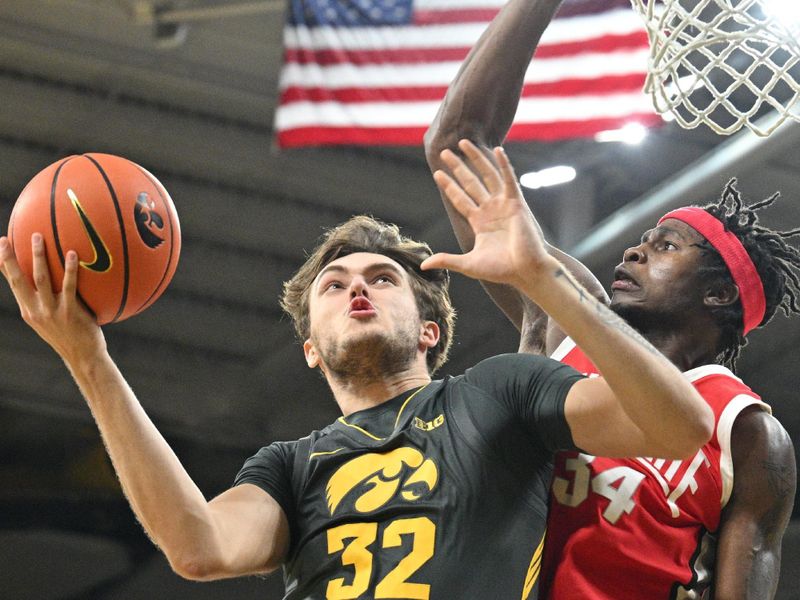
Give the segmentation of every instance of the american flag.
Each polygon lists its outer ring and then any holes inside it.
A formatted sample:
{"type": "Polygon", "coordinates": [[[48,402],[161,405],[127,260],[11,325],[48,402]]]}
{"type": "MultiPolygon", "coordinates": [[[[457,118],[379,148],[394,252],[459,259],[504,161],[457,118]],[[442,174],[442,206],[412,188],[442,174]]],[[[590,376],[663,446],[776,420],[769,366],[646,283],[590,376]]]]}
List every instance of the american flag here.
{"type": "MultiPolygon", "coordinates": [[[[280,81],[280,100],[274,121],[280,147],[344,144],[417,145],[434,117],[447,88],[472,46],[506,0],[291,0],[284,36],[284,61],[280,81]]],[[[648,126],[660,122],[643,90],[648,58],[648,42],[644,27],[627,0],[566,0],[543,36],[525,80],[522,98],[508,140],[551,140],[590,136],[602,130],[616,128],[634,120],[648,126]]]]}

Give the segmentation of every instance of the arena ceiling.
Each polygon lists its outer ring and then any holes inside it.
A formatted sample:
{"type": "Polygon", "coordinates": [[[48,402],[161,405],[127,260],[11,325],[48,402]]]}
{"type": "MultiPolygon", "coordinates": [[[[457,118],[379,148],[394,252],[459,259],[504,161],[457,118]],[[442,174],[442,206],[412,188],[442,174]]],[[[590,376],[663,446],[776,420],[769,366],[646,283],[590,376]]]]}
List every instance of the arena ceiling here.
{"type": "MultiPolygon", "coordinates": [[[[399,224],[408,235],[427,240],[435,250],[456,248],[421,148],[347,147],[279,151],[274,146],[272,124],[281,55],[282,2],[225,2],[121,0],[3,0],[0,9],[0,228],[5,229],[12,205],[26,182],[40,169],[65,155],[94,151],[123,155],[152,171],[170,191],[182,219],[183,251],[174,283],[156,305],[137,318],[105,328],[110,350],[146,409],[205,493],[211,497],[225,489],[245,458],[271,440],[295,438],[330,422],[338,412],[321,378],[308,371],[277,301],[281,283],[292,273],[323,229],[362,212],[399,224]]],[[[159,597],[272,597],[275,579],[199,586],[173,577],[130,516],[87,410],[61,361],[23,324],[8,288],[0,289],[0,557],[17,575],[0,575],[19,598],[140,598],[159,585],[159,597]]],[[[686,131],[666,123],[637,147],[584,140],[545,144],[514,144],[508,150],[519,173],[560,163],[575,166],[579,177],[571,184],[530,193],[528,199],[551,239],[586,261],[606,285],[623,250],[668,207],[715,198],[729,177],[736,176],[745,195],[756,200],[781,189],[785,197],[767,222],[782,229],[800,226],[800,126],[789,124],[765,140],[746,134],[723,139],[704,129],[686,131]]],[[[754,334],[741,362],[740,374],[769,402],[796,442],[800,439],[800,412],[794,407],[798,383],[800,324],[778,317],[768,329],[754,334]]],[[[489,355],[516,350],[516,334],[474,282],[455,276],[452,293],[460,316],[451,360],[444,373],[456,373],[489,355]]]]}

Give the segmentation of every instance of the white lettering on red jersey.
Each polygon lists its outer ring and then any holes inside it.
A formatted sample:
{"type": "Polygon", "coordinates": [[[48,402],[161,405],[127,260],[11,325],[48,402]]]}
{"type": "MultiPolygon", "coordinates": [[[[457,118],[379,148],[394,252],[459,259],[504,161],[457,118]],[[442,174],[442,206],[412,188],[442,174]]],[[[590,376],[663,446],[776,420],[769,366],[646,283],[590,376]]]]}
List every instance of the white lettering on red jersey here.
{"type": "MultiPolygon", "coordinates": [[[[612,600],[695,599],[706,598],[713,575],[716,536],[722,511],[730,497],[734,477],[730,441],[733,421],[744,408],[755,405],[770,412],[768,405],[728,369],[720,365],[705,365],[684,373],[713,410],[716,422],[713,437],[689,460],[668,460],[656,458],[613,459],[574,452],[561,452],[556,455],[543,567],[540,583],[540,596],[549,600],[612,600]]],[[[589,376],[597,375],[597,369],[571,339],[567,338],[551,356],[589,376]]]]}

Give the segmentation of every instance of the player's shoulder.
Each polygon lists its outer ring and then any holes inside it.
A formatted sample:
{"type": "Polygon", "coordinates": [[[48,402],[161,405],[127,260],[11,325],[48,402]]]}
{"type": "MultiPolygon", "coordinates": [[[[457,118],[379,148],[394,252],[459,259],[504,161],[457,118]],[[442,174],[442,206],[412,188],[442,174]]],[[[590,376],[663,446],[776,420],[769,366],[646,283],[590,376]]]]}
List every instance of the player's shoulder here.
{"type": "Polygon", "coordinates": [[[456,385],[465,385],[484,389],[492,392],[536,385],[559,380],[565,378],[580,377],[579,373],[569,366],[544,356],[521,353],[509,353],[493,356],[481,361],[465,372],[463,376],[455,381],[456,385]]]}
{"type": "MultiPolygon", "coordinates": [[[[796,485],[796,463],[794,446],[788,433],[781,423],[771,414],[755,407],[749,407],[741,412],[733,425],[731,435],[731,451],[733,464],[736,468],[735,487],[746,492],[742,495],[761,505],[782,506],[790,512],[796,485]],[[760,488],[767,484],[773,490],[771,494],[752,496],[748,491],[760,488]]],[[[732,502],[733,506],[739,505],[735,493],[732,502]]],[[[749,504],[745,498],[744,505],[749,504]]]]}
{"type": "Polygon", "coordinates": [[[734,423],[738,422],[743,414],[754,411],[769,414],[772,408],[741,379],[730,370],[724,366],[716,364],[711,364],[694,368],[684,372],[684,376],[691,382],[714,412],[717,421],[716,436],[723,448],[727,447],[732,435],[734,423]]]}
{"type": "Polygon", "coordinates": [[[298,451],[303,452],[313,447],[322,439],[329,436],[335,430],[333,425],[329,425],[320,430],[315,430],[303,437],[292,440],[276,440],[259,449],[255,456],[262,456],[273,455],[285,458],[294,456],[298,451]]]}
{"type": "Polygon", "coordinates": [[[474,366],[466,371],[465,375],[481,372],[494,371],[502,372],[508,370],[508,371],[517,372],[521,369],[529,369],[544,368],[550,366],[556,367],[559,363],[551,358],[536,354],[524,353],[507,353],[493,356],[482,360],[474,366]]]}
{"type": "Polygon", "coordinates": [[[777,418],[767,411],[761,410],[754,406],[743,411],[737,418],[733,428],[732,434],[734,441],[743,440],[768,440],[770,445],[776,447],[794,447],[787,431],[777,418]]]}
{"type": "Polygon", "coordinates": [[[743,394],[757,399],[761,398],[745,382],[724,365],[710,364],[697,367],[684,372],[684,376],[704,395],[710,395],[730,398],[743,394]]]}

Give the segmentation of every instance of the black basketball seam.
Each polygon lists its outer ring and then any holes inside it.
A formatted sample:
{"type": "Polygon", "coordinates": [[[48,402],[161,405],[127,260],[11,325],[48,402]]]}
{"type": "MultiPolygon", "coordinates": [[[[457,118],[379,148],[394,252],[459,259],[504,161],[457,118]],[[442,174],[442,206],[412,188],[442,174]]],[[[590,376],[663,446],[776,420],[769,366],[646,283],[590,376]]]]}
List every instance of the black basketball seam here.
{"type": "Polygon", "coordinates": [[[174,234],[172,216],[167,203],[161,192],[160,185],[155,181],[153,176],[144,169],[134,163],[132,163],[151,181],[161,199],[165,209],[170,228],[170,246],[168,262],[162,274],[161,279],[156,287],[147,299],[137,310],[137,313],[147,307],[151,300],[161,288],[169,270],[173,258],[174,242],[174,234]]]}
{"type": "Polygon", "coordinates": [[[63,268],[65,264],[65,260],[58,233],[58,229],[56,215],[56,193],[57,181],[61,170],[66,163],[69,162],[72,157],[71,157],[64,160],[57,168],[54,174],[51,185],[50,202],[50,213],[52,233],[61,265],[63,268]]]}
{"type": "MultiPolygon", "coordinates": [[[[51,186],[50,207],[51,225],[53,238],[62,268],[65,269],[65,259],[59,236],[56,215],[56,192],[57,182],[61,169],[69,162],[78,156],[70,156],[65,159],[56,169],[51,186]]],[[[76,288],[76,296],[79,300],[92,316],[96,319],[97,315],[81,295],[76,288]]]]}
{"type": "Polygon", "coordinates": [[[111,322],[115,322],[120,317],[124,310],[127,303],[128,290],[129,286],[129,257],[126,232],[124,220],[116,193],[106,173],[98,161],[88,154],[83,155],[94,164],[103,178],[111,195],[118,221],[122,244],[123,252],[123,271],[124,275],[122,295],[119,308],[111,322]]]}

